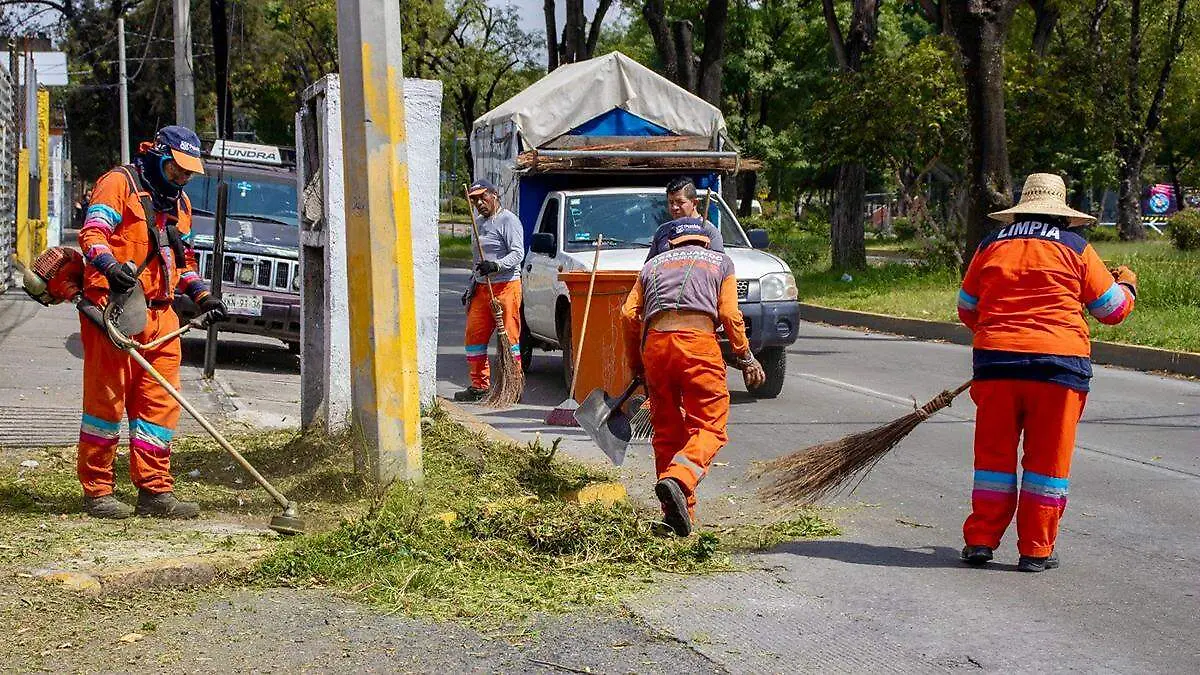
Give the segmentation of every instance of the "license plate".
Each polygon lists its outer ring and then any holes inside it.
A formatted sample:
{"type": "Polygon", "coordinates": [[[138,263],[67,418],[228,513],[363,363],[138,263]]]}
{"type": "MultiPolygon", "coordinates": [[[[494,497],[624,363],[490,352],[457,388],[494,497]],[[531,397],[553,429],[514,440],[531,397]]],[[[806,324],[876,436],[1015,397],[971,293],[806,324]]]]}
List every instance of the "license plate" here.
{"type": "Polygon", "coordinates": [[[225,304],[229,314],[233,315],[250,316],[262,316],[262,296],[254,295],[228,294],[224,294],[222,299],[225,304]]]}

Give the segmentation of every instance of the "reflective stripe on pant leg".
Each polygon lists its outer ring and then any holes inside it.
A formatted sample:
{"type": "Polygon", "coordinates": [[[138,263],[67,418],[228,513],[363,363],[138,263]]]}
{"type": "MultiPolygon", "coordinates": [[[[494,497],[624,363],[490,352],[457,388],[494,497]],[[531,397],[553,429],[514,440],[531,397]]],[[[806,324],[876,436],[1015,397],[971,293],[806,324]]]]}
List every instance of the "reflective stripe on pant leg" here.
{"type": "Polygon", "coordinates": [[[1087,394],[1052,383],[1030,381],[1025,384],[1029,401],[1024,424],[1025,435],[1022,462],[1023,472],[1017,513],[1018,549],[1023,556],[1046,557],[1053,551],[1061,519],[1067,504],[1070,468],[1078,422],[1083,412],[1087,394]]]}
{"type": "Polygon", "coordinates": [[[729,403],[726,368],[715,334],[698,331],[676,331],[671,333],[678,359],[683,364],[679,372],[679,379],[687,438],[685,445],[674,458],[666,474],[682,482],[690,510],[696,505],[695,490],[706,474],[713,459],[728,441],[727,426],[729,403]]]}
{"type": "Polygon", "coordinates": [[[125,405],[125,394],[129,376],[129,360],[125,353],[115,348],[104,332],[81,314],[80,336],[83,349],[83,405],[77,456],[77,474],[86,496],[95,497],[112,494],[114,485],[113,465],[120,432],[120,422],[125,405]]]}
{"type": "MultiPolygon", "coordinates": [[[[172,491],[174,482],[170,472],[170,444],[178,424],[181,410],[178,402],[141,367],[134,365],[138,372],[133,373],[127,410],[130,421],[130,473],[133,483],[139,488],[156,493],[172,491]]],[[[177,391],[180,386],[179,368],[181,359],[180,340],[176,339],[151,350],[142,351],[144,357],[177,391]]],[[[171,309],[149,311],[146,337],[155,338],[178,328],[178,319],[171,309]]]]}
{"type": "Polygon", "coordinates": [[[997,548],[1017,508],[1016,472],[1017,451],[1021,430],[1021,399],[1018,382],[1006,380],[975,381],[971,387],[971,395],[977,406],[974,440],[974,481],[971,497],[972,511],[962,526],[966,545],[997,548]]]}
{"type": "Polygon", "coordinates": [[[495,324],[490,305],[490,297],[485,284],[477,284],[475,293],[467,309],[466,323],[464,342],[471,384],[475,389],[488,389],[490,385],[490,367],[487,357],[487,346],[495,329],[495,324]]]}

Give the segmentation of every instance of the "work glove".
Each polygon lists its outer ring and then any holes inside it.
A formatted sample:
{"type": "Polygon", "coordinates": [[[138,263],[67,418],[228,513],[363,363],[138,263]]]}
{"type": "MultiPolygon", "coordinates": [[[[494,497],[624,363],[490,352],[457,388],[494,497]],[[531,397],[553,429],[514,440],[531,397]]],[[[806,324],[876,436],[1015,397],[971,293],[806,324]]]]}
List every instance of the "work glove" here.
{"type": "Polygon", "coordinates": [[[1110,270],[1116,282],[1128,288],[1133,296],[1137,297],[1137,283],[1138,279],[1136,273],[1126,266],[1122,265],[1110,270]]]}
{"type": "Polygon", "coordinates": [[[202,313],[208,314],[207,324],[225,321],[228,317],[227,308],[223,302],[218,298],[210,294],[199,301],[198,305],[202,313]]]}
{"type": "Polygon", "coordinates": [[[749,389],[753,390],[765,383],[766,375],[764,370],[759,362],[754,358],[753,354],[748,353],[745,357],[738,359],[736,366],[742,370],[745,386],[749,389]]]}
{"type": "Polygon", "coordinates": [[[476,265],[476,270],[481,276],[486,276],[496,272],[499,270],[499,265],[494,261],[484,260],[476,265]]]}
{"type": "Polygon", "coordinates": [[[136,286],[138,282],[136,275],[135,276],[136,269],[124,264],[117,263],[115,262],[104,269],[104,273],[108,281],[109,288],[115,293],[120,294],[127,292],[136,286]]]}

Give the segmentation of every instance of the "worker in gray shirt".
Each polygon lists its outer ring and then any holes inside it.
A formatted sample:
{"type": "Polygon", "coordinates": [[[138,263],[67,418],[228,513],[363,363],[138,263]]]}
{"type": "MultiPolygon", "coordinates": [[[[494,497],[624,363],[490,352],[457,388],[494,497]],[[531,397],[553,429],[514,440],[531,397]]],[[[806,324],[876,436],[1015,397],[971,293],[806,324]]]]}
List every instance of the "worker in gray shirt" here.
{"type": "Polygon", "coordinates": [[[710,239],[709,250],[724,252],[723,241],[719,229],[706,220],[707,214],[699,214],[697,189],[693,180],[687,177],[680,177],[671,180],[667,186],[667,209],[670,222],[660,225],[653,238],[646,260],[647,262],[656,256],[670,249],[669,237],[670,227],[673,222],[681,218],[699,218],[703,220],[704,235],[710,239]]]}
{"type": "Polygon", "coordinates": [[[525,254],[523,228],[517,216],[500,205],[498,191],[491,182],[482,179],[474,182],[468,189],[468,196],[477,214],[478,246],[472,233],[473,271],[470,287],[463,297],[467,312],[464,342],[471,382],[467,388],[454,394],[455,401],[477,402],[486,395],[491,384],[487,348],[496,327],[491,305],[492,292],[502,308],[504,325],[512,344],[513,356],[519,363],[520,354],[518,341],[521,333],[519,309],[522,297],[520,277],[520,266],[525,254]]]}

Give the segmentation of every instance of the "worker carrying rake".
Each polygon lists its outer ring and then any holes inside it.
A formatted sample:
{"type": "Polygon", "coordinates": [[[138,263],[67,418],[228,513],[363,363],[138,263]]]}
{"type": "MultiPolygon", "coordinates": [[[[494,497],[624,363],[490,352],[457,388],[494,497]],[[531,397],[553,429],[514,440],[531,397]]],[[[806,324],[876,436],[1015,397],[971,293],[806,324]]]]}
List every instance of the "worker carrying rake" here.
{"type": "Polygon", "coordinates": [[[492,385],[487,349],[497,324],[492,305],[493,295],[501,310],[504,329],[510,343],[511,360],[502,357],[501,363],[515,363],[516,375],[520,376],[520,307],[522,296],[520,276],[520,266],[525,254],[523,228],[517,216],[501,206],[497,189],[491,182],[482,179],[474,182],[467,190],[471,205],[481,218],[472,230],[473,272],[469,287],[462,298],[467,311],[464,341],[471,383],[467,388],[454,394],[454,401],[475,402],[486,398],[492,385]]]}
{"type": "Polygon", "coordinates": [[[1124,265],[1110,271],[1077,229],[1095,218],[1067,207],[1064,180],[1053,174],[1029,175],[1017,206],[990,215],[1004,225],[983,239],[965,275],[958,299],[959,317],[974,334],[972,398],[977,405],[974,450],[974,482],[971,515],[965,520],[962,559],[973,566],[988,563],[1016,512],[1020,570],[1034,573],[1059,566],[1054,543],[1067,501],[1070,466],[1078,421],[1082,414],[1092,376],[1089,331],[1082,309],[1104,324],[1118,324],[1132,312],[1137,291],[1137,276],[1124,265]],[[1022,474],[1018,491],[1017,450],[1023,434],[1022,474]]]}
{"type": "Polygon", "coordinates": [[[725,254],[708,249],[710,241],[701,218],[681,218],[667,224],[670,250],[651,259],[644,266],[622,309],[627,353],[635,374],[643,377],[650,397],[657,482],[654,491],[662,505],[665,523],[679,536],[689,536],[695,514],[696,490],[719,450],[726,444],[729,401],[725,362],[715,333],[716,324],[722,325],[748,387],[760,386],[766,375],[750,350],[738,304],[733,261],[725,254]]]}
{"type": "MultiPolygon", "coordinates": [[[[200,142],[194,131],[177,125],[162,128],[152,142],[142,142],[132,164],[111,169],[97,181],[77,239],[87,263],[83,275],[83,299],[102,307],[110,303],[123,303],[125,319],[145,313],[145,329],[131,336],[139,342],[149,343],[181,327],[171,304],[176,290],[189,296],[212,318],[225,318],[225,307],[197,274],[191,239],[191,204],[183,188],[193,175],[203,172],[200,142]]],[[[80,332],[83,349],[83,411],[76,468],[85,494],[85,510],[90,516],[117,519],[136,514],[168,518],[193,518],[199,514],[198,505],[176,499],[170,469],[171,443],[180,414],[179,404],[142,369],[133,367],[127,353],[114,346],[104,329],[80,313],[80,332]],[[130,475],[139,492],[136,509],[115,498],[113,466],[122,416],[127,414],[130,432],[130,475]]],[[[179,388],[180,340],[176,337],[143,352],[145,359],[175,387],[179,388]]]]}

